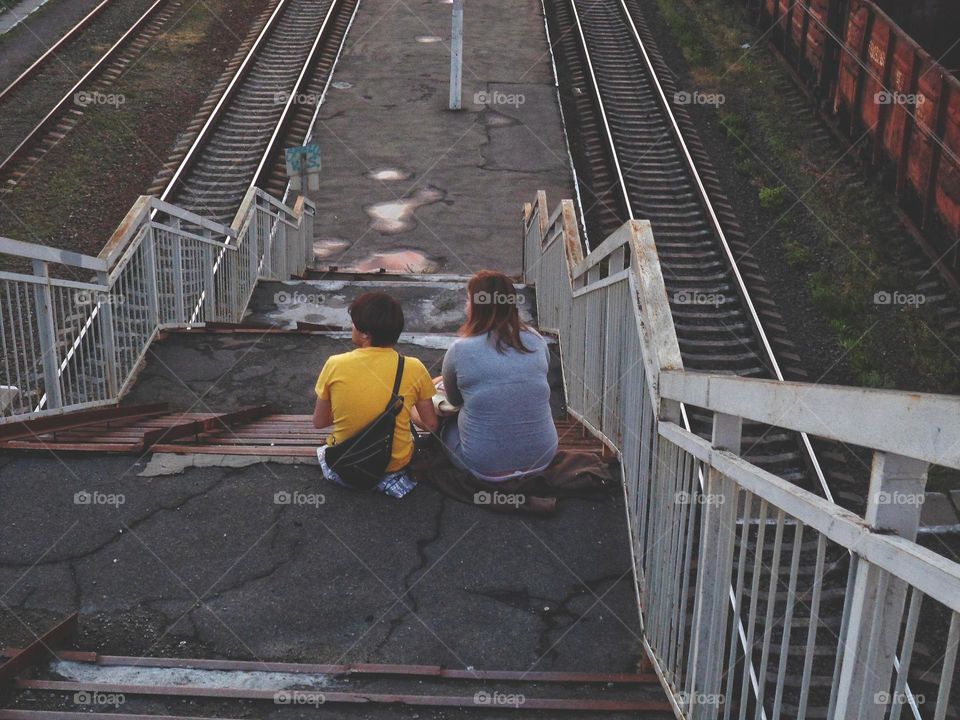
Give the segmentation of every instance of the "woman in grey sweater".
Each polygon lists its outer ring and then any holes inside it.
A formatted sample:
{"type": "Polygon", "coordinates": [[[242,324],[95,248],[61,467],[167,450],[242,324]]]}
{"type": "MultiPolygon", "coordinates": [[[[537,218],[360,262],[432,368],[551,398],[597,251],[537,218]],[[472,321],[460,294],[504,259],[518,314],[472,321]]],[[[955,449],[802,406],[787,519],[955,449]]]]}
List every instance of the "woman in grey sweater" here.
{"type": "Polygon", "coordinates": [[[518,309],[519,295],[506,275],[491,271],[479,271],[468,282],[467,320],[460,330],[460,336],[447,351],[442,368],[444,389],[450,402],[461,407],[459,414],[444,425],[441,437],[446,452],[453,464],[482,480],[497,482],[539,472],[549,465],[557,452],[558,438],[549,403],[550,393],[547,377],[550,356],[547,344],[541,336],[520,321],[518,309]]]}

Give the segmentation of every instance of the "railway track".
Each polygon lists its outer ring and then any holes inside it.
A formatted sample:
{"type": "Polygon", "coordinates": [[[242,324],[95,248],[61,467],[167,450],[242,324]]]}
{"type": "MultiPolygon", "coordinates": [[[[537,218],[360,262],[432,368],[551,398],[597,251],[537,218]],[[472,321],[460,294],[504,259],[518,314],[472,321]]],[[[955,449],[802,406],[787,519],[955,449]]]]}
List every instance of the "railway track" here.
{"type": "MultiPolygon", "coordinates": [[[[684,364],[688,368],[756,377],[803,379],[803,369],[789,366],[781,370],[777,359],[798,364],[758,265],[752,256],[686,111],[673,101],[678,91],[645,23],[639,0],[543,0],[576,174],[588,244],[595,245],[630,217],[651,221],[684,364]]],[[[808,628],[814,616],[823,638],[836,636],[842,623],[851,556],[839,549],[796,537],[796,527],[779,519],[775,533],[765,509],[755,505],[739,515],[748,544],[761,555],[758,566],[748,552],[737,560],[738,583],[751,610],[781,617],[789,596],[786,586],[766,577],[772,564],[786,567],[797,554],[796,621],[808,628]],[[811,597],[817,597],[818,609],[810,611],[811,597]]],[[[865,479],[846,471],[848,455],[828,443],[818,443],[816,451],[808,438],[761,425],[743,424],[744,454],[760,467],[862,514],[866,493],[865,479]]],[[[784,717],[827,717],[833,678],[816,671],[804,677],[806,631],[795,631],[795,640],[789,645],[784,662],[792,670],[785,683],[782,711],[784,717]]],[[[726,701],[756,709],[746,687],[757,690],[766,679],[755,675],[768,639],[744,634],[745,606],[728,631],[740,660],[726,682],[726,701]],[[743,663],[743,647],[749,647],[752,663],[743,663]]],[[[934,665],[939,635],[935,616],[923,613],[920,634],[930,642],[918,655],[934,665]]],[[[685,417],[692,430],[709,438],[711,418],[689,407],[685,417]]],[[[935,693],[936,689],[922,673],[911,673],[912,692],[935,693]]],[[[835,652],[828,644],[813,649],[816,655],[835,652]]],[[[776,643],[783,629],[765,629],[776,643]]]]}
{"type": "MultiPolygon", "coordinates": [[[[185,4],[187,0],[155,0],[105,53],[95,62],[46,113],[0,163],[0,179],[5,179],[8,188],[20,181],[41,158],[61,141],[80,121],[88,104],[97,104],[99,96],[108,96],[110,87],[147,48],[185,4]]],[[[52,61],[63,46],[75,39],[115,0],[105,0],[67,32],[62,39],[37,60],[0,93],[0,101],[9,101],[17,90],[40,73],[52,61]]]]}
{"type": "Polygon", "coordinates": [[[332,76],[332,72],[360,0],[280,0],[236,74],[209,115],[189,149],[184,153],[161,195],[162,199],[228,225],[233,219],[248,188],[254,184],[279,198],[283,196],[287,183],[284,160],[284,148],[303,143],[309,135],[311,123],[332,76]]]}
{"type": "MultiPolygon", "coordinates": [[[[588,244],[596,244],[630,217],[651,220],[685,367],[755,377],[805,377],[790,343],[782,335],[781,319],[768,292],[764,291],[759,267],[747,252],[732,209],[722,196],[718,181],[685,113],[668,105],[676,89],[666,79],[663,64],[652,44],[635,0],[605,0],[584,8],[580,0],[545,0],[561,89],[562,104],[571,138],[588,244]],[[781,360],[792,364],[781,369],[781,360]]],[[[749,448],[748,457],[759,466],[812,491],[832,499],[833,493],[808,438],[765,426],[750,424],[744,426],[744,448],[749,448]]],[[[710,418],[690,408],[688,418],[693,430],[709,434],[710,418]]],[[[863,501],[859,495],[850,492],[849,501],[863,501]]]]}
{"type": "Polygon", "coordinates": [[[74,40],[105,10],[118,0],[103,0],[73,26],[64,33],[56,43],[48,48],[32,63],[0,92],[0,103],[15,90],[35,75],[44,66],[48,64],[57,57],[59,51],[67,46],[74,40]]]}
{"type": "MultiPolygon", "coordinates": [[[[309,135],[312,119],[328,83],[359,0],[274,0],[271,13],[254,23],[261,26],[256,38],[240,44],[239,56],[228,67],[239,65],[228,82],[224,76],[213,91],[223,88],[217,97],[211,97],[199,113],[205,117],[189,148],[172,165],[174,169],[161,198],[230,226],[249,187],[258,186],[281,198],[287,186],[283,148],[300,143],[309,135]],[[310,96],[311,102],[300,102],[310,96]]],[[[96,306],[89,316],[78,315],[69,330],[69,343],[84,341],[98,310],[96,306]]],[[[103,374],[83,364],[98,362],[93,354],[85,355],[75,373],[84,377],[98,377],[103,374]]],[[[129,296],[127,302],[146,311],[146,297],[129,296]]]]}
{"type": "MultiPolygon", "coordinates": [[[[561,92],[561,101],[570,138],[588,244],[596,245],[627,219],[642,218],[651,222],[685,367],[756,377],[783,377],[772,347],[789,352],[789,345],[769,335],[760,318],[776,325],[780,319],[768,295],[751,296],[745,284],[762,284],[759,267],[745,254],[734,213],[723,197],[706,155],[682,109],[673,112],[668,99],[675,92],[635,2],[604,0],[586,6],[581,0],[544,0],[561,92]],[[585,175],[596,192],[582,189],[585,175]]],[[[817,612],[821,631],[839,632],[842,619],[844,583],[850,557],[832,548],[820,559],[815,543],[792,544],[795,526],[779,525],[776,533],[767,529],[767,511],[754,505],[739,515],[748,544],[769,557],[800,555],[797,595],[812,596],[814,586],[824,583],[817,612]],[[776,549],[776,535],[788,541],[776,549]]],[[[742,446],[753,463],[810,491],[832,498],[831,490],[807,437],[757,424],[744,422],[742,446]]],[[[741,611],[727,632],[741,659],[727,679],[726,698],[731,705],[748,706],[767,678],[757,678],[756,670],[762,663],[752,624],[741,611]],[[743,647],[750,647],[750,663],[743,662],[743,647]]],[[[788,649],[786,661],[795,671],[785,684],[784,715],[789,716],[825,717],[831,678],[814,674],[802,680],[807,648],[798,643],[788,649]],[[799,710],[804,681],[816,707],[799,710]]],[[[780,586],[768,590],[749,554],[738,558],[738,595],[754,607],[784,607],[787,595],[780,586]]],[[[712,418],[694,408],[684,408],[684,420],[691,430],[709,438],[712,418]]],[[[803,377],[797,368],[791,368],[792,377],[803,377]]]]}

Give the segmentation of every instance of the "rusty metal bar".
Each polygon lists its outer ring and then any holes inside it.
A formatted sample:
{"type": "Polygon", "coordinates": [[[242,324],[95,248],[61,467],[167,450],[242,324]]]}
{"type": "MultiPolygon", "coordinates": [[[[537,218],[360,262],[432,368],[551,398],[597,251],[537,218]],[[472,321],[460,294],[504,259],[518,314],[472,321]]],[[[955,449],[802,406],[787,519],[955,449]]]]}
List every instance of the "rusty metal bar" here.
{"type": "Polygon", "coordinates": [[[45,433],[73,429],[96,423],[151,417],[165,413],[168,407],[166,403],[149,404],[125,407],[114,406],[67,413],[0,425],[0,443],[24,436],[31,437],[45,433]]]}
{"type": "MultiPolygon", "coordinates": [[[[194,716],[112,713],[40,710],[0,709],[0,720],[210,720],[209,717],[194,716]]],[[[234,720],[220,715],[218,720],[234,720]]]]}
{"type": "Polygon", "coordinates": [[[40,663],[52,653],[52,648],[70,638],[76,631],[78,623],[78,614],[74,613],[40,636],[32,643],[7,659],[0,667],[0,687],[13,681],[19,673],[28,667],[40,663]]]}
{"type": "Polygon", "coordinates": [[[230,412],[218,414],[210,418],[199,420],[193,420],[168,427],[160,428],[146,432],[143,437],[143,450],[148,449],[162,441],[169,442],[198,435],[202,433],[229,430],[233,424],[255,420],[271,412],[273,408],[267,403],[230,412]]]}
{"type": "Polygon", "coordinates": [[[621,712],[625,711],[668,712],[672,707],[665,701],[635,700],[594,700],[517,697],[517,703],[496,703],[495,694],[466,696],[391,694],[282,689],[270,690],[239,688],[216,688],[192,686],[155,686],[39,680],[19,680],[15,685],[20,689],[60,692],[95,692],[132,695],[255,700],[278,702],[285,705],[298,704],[375,704],[438,707],[483,708],[566,711],[621,712]],[[302,703],[296,703],[296,696],[302,697],[302,703]]]}
{"type": "MultiPolygon", "coordinates": [[[[247,661],[219,659],[175,658],[101,655],[92,652],[65,651],[57,654],[63,660],[109,666],[168,668],[227,671],[302,673],[306,674],[398,676],[411,676],[458,680],[488,680],[539,683],[602,683],[635,684],[658,683],[657,675],[650,673],[550,672],[535,672],[500,670],[474,670],[447,668],[437,665],[386,664],[362,663],[336,664],[247,661]]],[[[5,648],[0,651],[0,657],[13,655],[21,651],[17,648],[5,648]]]]}

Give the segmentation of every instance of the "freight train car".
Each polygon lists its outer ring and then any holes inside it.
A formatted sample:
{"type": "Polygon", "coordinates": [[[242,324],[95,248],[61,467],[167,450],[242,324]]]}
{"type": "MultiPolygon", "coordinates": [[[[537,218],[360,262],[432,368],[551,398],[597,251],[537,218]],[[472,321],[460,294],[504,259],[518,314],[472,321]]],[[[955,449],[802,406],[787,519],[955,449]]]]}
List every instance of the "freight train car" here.
{"type": "Polygon", "coordinates": [[[744,3],[833,126],[853,141],[866,135],[869,142],[868,160],[888,178],[901,208],[916,227],[925,250],[955,282],[960,272],[960,253],[956,244],[960,234],[960,81],[926,51],[871,0],[748,0],[744,3]]]}

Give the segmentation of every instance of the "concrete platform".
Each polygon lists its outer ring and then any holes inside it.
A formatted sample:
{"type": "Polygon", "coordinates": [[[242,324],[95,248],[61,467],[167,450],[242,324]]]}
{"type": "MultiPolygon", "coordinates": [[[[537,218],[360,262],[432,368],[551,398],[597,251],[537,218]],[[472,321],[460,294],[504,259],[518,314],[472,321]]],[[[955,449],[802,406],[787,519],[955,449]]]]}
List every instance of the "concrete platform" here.
{"type": "MultiPolygon", "coordinates": [[[[124,400],[124,405],[167,401],[173,409],[196,412],[228,411],[255,404],[272,403],[279,413],[296,414],[312,413],[315,400],[313,389],[321,368],[330,355],[349,351],[353,348],[348,334],[322,334],[272,333],[212,334],[199,331],[172,334],[154,348],[134,388],[124,400]]],[[[444,351],[434,343],[402,343],[397,347],[402,353],[420,358],[432,375],[439,375],[444,351]]]]}
{"type": "MultiPolygon", "coordinates": [[[[359,283],[346,279],[276,282],[260,282],[255,290],[245,321],[295,330],[298,322],[333,326],[347,330],[352,326],[347,307],[362,292],[377,290],[388,292],[403,305],[405,318],[405,333],[454,334],[465,320],[466,277],[433,280],[429,285],[418,279],[397,279],[359,283]]],[[[536,304],[533,289],[518,285],[520,291],[518,309],[524,322],[536,325],[536,304]]]]}
{"type": "MultiPolygon", "coordinates": [[[[80,610],[84,629],[79,646],[107,653],[241,658],[259,660],[420,663],[482,668],[634,671],[641,653],[621,499],[567,502],[557,518],[522,520],[493,514],[448,500],[423,486],[400,503],[381,496],[356,494],[320,481],[315,467],[270,464],[246,468],[203,468],[160,478],[140,479],[134,458],[119,456],[89,459],[2,458],[0,527],[6,540],[0,550],[0,581],[5,609],[0,609],[0,640],[22,645],[31,636],[21,620],[37,633],[71,611],[80,610]],[[117,508],[73,504],[73,495],[83,490],[123,496],[124,504],[117,508]],[[280,492],[322,495],[322,504],[295,506],[274,503],[280,492]]],[[[394,714],[388,709],[343,713],[344,717],[416,717],[415,712],[394,714]]],[[[420,717],[461,717],[457,711],[420,717]]]]}
{"type": "Polygon", "coordinates": [[[520,271],[520,218],[522,205],[541,188],[555,201],[574,194],[540,2],[500,2],[468,3],[465,14],[463,111],[448,111],[449,44],[452,5],[434,0],[363,0],[314,130],[314,140],[321,145],[323,161],[320,192],[310,194],[319,206],[315,232],[318,265],[399,271],[470,273],[485,266],[513,274],[520,271]]]}
{"type": "MultiPolygon", "coordinates": [[[[258,464],[247,467],[198,467],[159,477],[141,477],[149,459],[129,456],[0,456],[0,538],[0,593],[0,643],[22,643],[38,630],[79,609],[84,629],[79,646],[111,653],[313,661],[422,663],[475,668],[636,671],[641,651],[622,495],[605,499],[563,501],[559,515],[547,519],[500,516],[450,501],[424,486],[402,501],[351,492],[324,482],[313,464],[258,464]],[[74,503],[74,494],[85,490],[123,498],[122,504],[93,506],[74,503]],[[276,504],[275,493],[294,491],[324,499],[313,504],[276,504]]],[[[128,402],[170,401],[176,408],[227,408],[272,401],[285,412],[310,412],[313,380],[327,354],[345,349],[345,341],[320,335],[176,333],[156,344],[128,402]]],[[[329,708],[324,717],[496,718],[503,712],[329,708]]],[[[443,351],[417,345],[402,346],[436,370],[443,351]]]]}
{"type": "MultiPolygon", "coordinates": [[[[425,486],[401,501],[351,492],[323,481],[314,463],[187,468],[171,474],[145,476],[148,456],[0,456],[0,642],[20,645],[71,611],[81,612],[81,648],[107,653],[334,662],[414,663],[521,670],[636,671],[642,651],[622,497],[563,501],[558,515],[547,519],[501,516],[448,500],[425,486]],[[76,504],[73,495],[86,489],[118,500],[112,505],[76,504]],[[318,501],[297,506],[275,502],[276,493],[297,491],[318,501]]],[[[555,200],[573,193],[539,3],[468,3],[463,112],[446,111],[450,5],[436,0],[364,0],[316,129],[324,164],[315,235],[322,265],[468,275],[481,267],[520,272],[520,206],[542,188],[555,200]]],[[[310,413],[313,383],[326,357],[351,348],[347,334],[173,332],[153,346],[126,403],[168,401],[174,408],[223,411],[268,401],[283,413],[310,413]]],[[[394,282],[391,288],[411,310],[400,350],[421,359],[437,375],[445,346],[463,317],[463,280],[426,287],[394,282]]],[[[270,283],[257,288],[249,319],[286,327],[300,320],[346,326],[346,306],[359,286],[317,283],[270,283]],[[299,293],[324,295],[317,312],[294,296],[299,293]]],[[[502,718],[511,713],[497,709],[324,708],[324,718],[502,718]]],[[[130,703],[130,711],[167,707],[154,701],[130,703]]]]}

